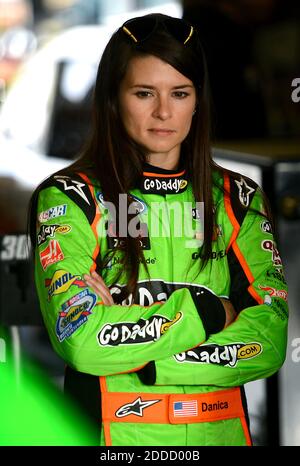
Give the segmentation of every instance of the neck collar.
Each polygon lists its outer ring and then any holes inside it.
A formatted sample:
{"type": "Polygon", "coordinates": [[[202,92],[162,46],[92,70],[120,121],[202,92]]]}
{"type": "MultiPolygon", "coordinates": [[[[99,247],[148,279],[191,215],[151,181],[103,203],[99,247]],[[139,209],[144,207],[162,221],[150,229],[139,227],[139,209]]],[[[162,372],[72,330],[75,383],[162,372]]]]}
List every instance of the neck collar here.
{"type": "Polygon", "coordinates": [[[169,170],[154,166],[145,162],[142,177],[140,187],[142,193],[147,194],[177,194],[182,192],[186,190],[188,182],[186,175],[186,170],[183,168],[176,170],[169,170]]]}

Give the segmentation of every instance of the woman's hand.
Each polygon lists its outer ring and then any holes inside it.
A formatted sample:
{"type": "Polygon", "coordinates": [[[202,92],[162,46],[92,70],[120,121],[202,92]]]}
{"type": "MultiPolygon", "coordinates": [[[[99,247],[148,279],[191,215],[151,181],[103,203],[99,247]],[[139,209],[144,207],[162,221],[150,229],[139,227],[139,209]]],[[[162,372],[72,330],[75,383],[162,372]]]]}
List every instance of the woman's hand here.
{"type": "Polygon", "coordinates": [[[237,315],[237,314],[230,300],[222,298],[219,298],[221,301],[225,310],[226,314],[226,320],[224,328],[225,328],[229,325],[236,319],[237,315]]]}
{"type": "Polygon", "coordinates": [[[101,297],[104,305],[112,305],[115,303],[114,302],[109,289],[106,285],[101,276],[99,275],[94,271],[89,275],[85,273],[83,277],[89,287],[91,287],[96,294],[100,297],[101,297]]]}

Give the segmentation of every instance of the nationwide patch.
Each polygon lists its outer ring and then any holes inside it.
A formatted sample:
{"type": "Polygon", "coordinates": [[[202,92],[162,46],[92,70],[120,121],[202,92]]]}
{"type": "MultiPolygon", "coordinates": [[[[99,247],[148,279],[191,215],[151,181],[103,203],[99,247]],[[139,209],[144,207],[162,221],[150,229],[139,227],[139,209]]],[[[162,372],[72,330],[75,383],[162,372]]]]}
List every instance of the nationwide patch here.
{"type": "Polygon", "coordinates": [[[65,234],[70,232],[71,230],[71,226],[67,225],[51,224],[47,224],[49,225],[41,225],[40,229],[37,235],[37,240],[38,246],[39,246],[45,243],[49,238],[53,238],[55,237],[55,233],[65,234]]]}
{"type": "Polygon", "coordinates": [[[223,366],[235,367],[239,360],[248,359],[258,356],[262,351],[262,347],[260,343],[255,342],[251,343],[235,343],[227,345],[203,345],[179,354],[174,356],[175,360],[180,363],[200,363],[213,364],[223,366]]]}
{"type": "Polygon", "coordinates": [[[45,285],[48,289],[48,300],[50,301],[53,296],[63,293],[69,290],[72,285],[81,288],[86,288],[87,286],[85,282],[82,279],[80,275],[74,275],[64,270],[57,270],[51,278],[45,278],[45,285]]]}
{"type": "Polygon", "coordinates": [[[162,334],[166,332],[170,327],[178,322],[182,318],[183,314],[182,312],[178,312],[173,320],[170,320],[163,316],[159,315],[152,315],[148,320],[141,319],[137,322],[121,322],[114,324],[105,324],[100,330],[98,334],[98,341],[100,346],[115,346],[147,343],[159,340],[162,334]]]}
{"type": "MultiPolygon", "coordinates": [[[[130,194],[130,196],[133,200],[131,203],[131,208],[130,213],[134,213],[134,209],[136,214],[141,214],[147,212],[147,206],[145,202],[143,200],[132,194],[130,194]]],[[[109,207],[110,203],[106,201],[105,200],[103,194],[104,193],[98,192],[96,196],[99,201],[104,208],[109,210],[109,207]]],[[[126,203],[127,205],[127,200],[126,203]]]]}
{"type": "Polygon", "coordinates": [[[60,205],[49,208],[49,209],[38,214],[38,219],[40,223],[43,223],[53,219],[61,216],[65,216],[67,211],[67,204],[62,204],[64,205],[60,205]]]}
{"type": "Polygon", "coordinates": [[[49,244],[44,250],[40,252],[39,257],[40,255],[40,261],[43,268],[46,271],[47,267],[64,259],[64,255],[62,251],[58,241],[56,240],[50,240],[49,244]]]}
{"type": "Polygon", "coordinates": [[[56,324],[56,334],[60,342],[64,341],[65,339],[70,337],[77,329],[87,322],[89,316],[92,310],[96,303],[97,298],[95,294],[91,293],[88,289],[85,289],[64,303],[61,308],[56,324]]]}

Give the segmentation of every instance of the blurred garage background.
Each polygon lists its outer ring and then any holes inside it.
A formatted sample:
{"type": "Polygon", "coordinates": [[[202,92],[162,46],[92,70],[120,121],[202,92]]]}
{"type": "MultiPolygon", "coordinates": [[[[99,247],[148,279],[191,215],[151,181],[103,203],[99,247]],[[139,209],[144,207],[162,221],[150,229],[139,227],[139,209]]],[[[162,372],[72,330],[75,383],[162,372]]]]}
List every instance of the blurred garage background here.
{"type": "Polygon", "coordinates": [[[0,367],[11,357],[16,380],[22,380],[22,361],[25,354],[46,370],[50,381],[62,390],[64,364],[52,351],[41,320],[32,277],[32,265],[27,245],[27,209],[30,195],[40,181],[75,158],[89,130],[90,105],[97,65],[107,41],[115,29],[128,18],[154,11],[188,19],[197,25],[207,56],[212,91],[214,124],[213,138],[214,156],[218,163],[250,176],[262,186],[271,201],[277,224],[281,253],[289,286],[290,320],[287,358],[282,370],[267,380],[257,381],[246,385],[254,445],[300,445],[300,406],[299,402],[300,368],[300,200],[300,3],[293,0],[189,0],[181,1],[129,0],[0,0],[0,367]]]}

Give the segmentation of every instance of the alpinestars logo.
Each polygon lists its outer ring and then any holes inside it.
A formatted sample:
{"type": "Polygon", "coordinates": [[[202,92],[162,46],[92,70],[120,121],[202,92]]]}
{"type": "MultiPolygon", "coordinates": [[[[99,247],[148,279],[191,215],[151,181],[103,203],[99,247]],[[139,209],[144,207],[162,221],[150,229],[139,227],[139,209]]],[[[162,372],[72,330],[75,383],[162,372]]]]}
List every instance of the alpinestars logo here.
{"type": "Polygon", "coordinates": [[[90,205],[90,203],[83,190],[83,187],[86,187],[86,184],[78,181],[76,180],[72,180],[70,177],[66,176],[55,176],[56,181],[62,183],[64,187],[64,191],[74,190],[86,203],[90,205]]]}
{"type": "Polygon", "coordinates": [[[138,416],[142,417],[143,415],[143,410],[154,404],[155,404],[161,401],[160,399],[158,400],[154,400],[142,401],[141,397],[140,397],[131,403],[126,404],[120,407],[115,414],[118,418],[124,417],[132,414],[138,416]]]}
{"type": "Polygon", "coordinates": [[[241,203],[244,207],[248,207],[249,205],[250,194],[251,194],[255,191],[252,187],[248,186],[243,177],[240,181],[236,180],[235,181],[236,185],[238,186],[239,192],[239,199],[241,203]]]}

